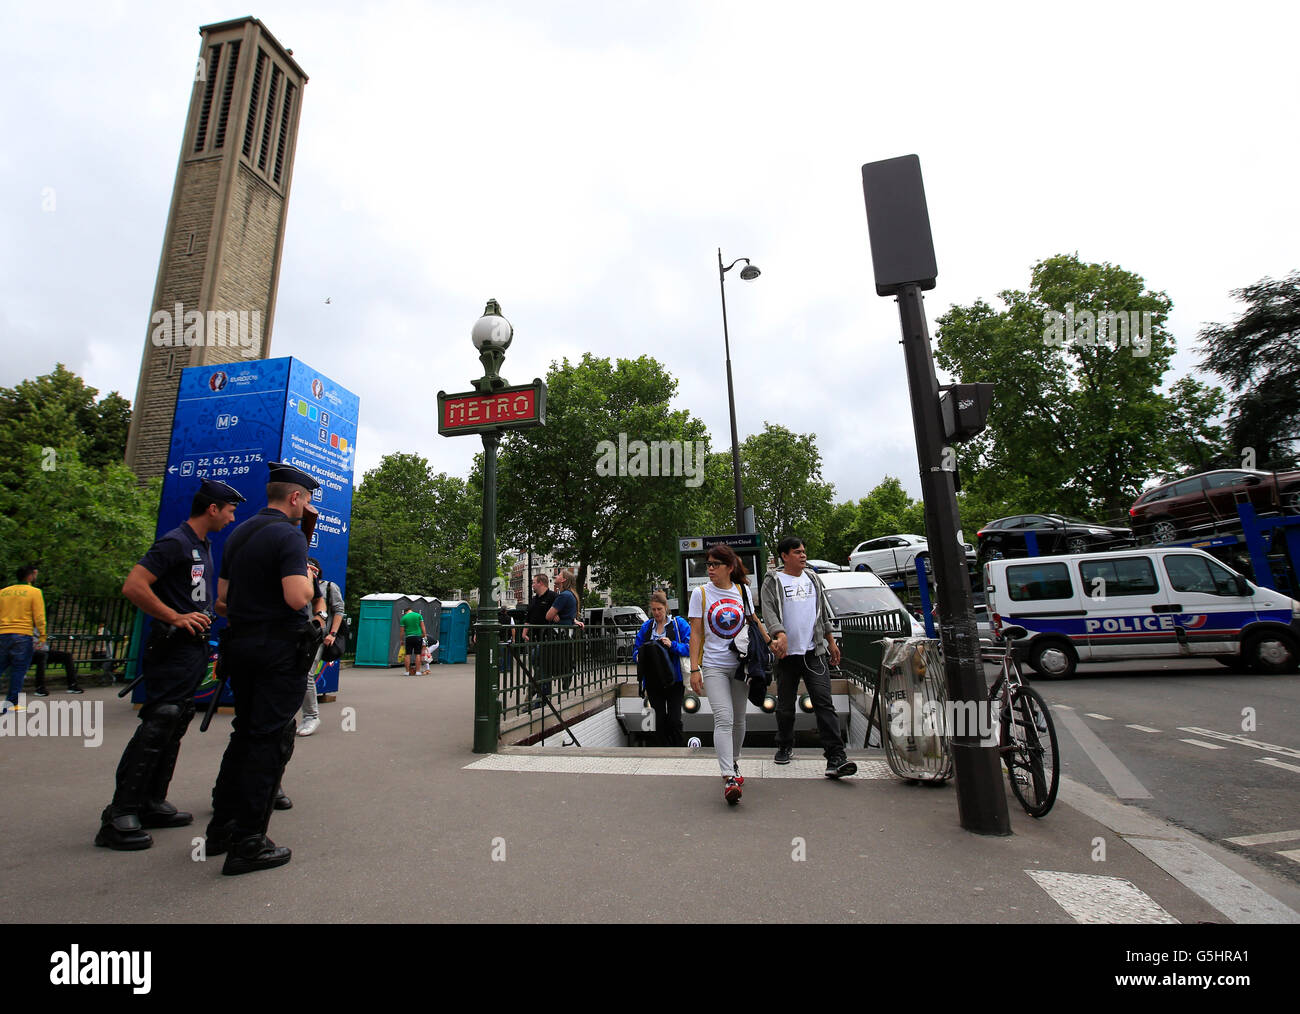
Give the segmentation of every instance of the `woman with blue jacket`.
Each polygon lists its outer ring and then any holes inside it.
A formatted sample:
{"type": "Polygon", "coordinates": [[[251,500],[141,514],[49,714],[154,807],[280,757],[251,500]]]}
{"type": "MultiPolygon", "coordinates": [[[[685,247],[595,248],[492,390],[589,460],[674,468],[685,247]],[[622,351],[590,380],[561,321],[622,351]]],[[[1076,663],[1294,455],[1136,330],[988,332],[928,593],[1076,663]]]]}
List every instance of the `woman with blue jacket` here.
{"type": "Polygon", "coordinates": [[[651,618],[643,624],[636,635],[633,652],[633,662],[637,661],[643,647],[649,644],[660,644],[666,652],[674,681],[666,690],[652,680],[646,681],[642,688],[655,712],[657,739],[662,746],[683,746],[681,714],[685,688],[679,660],[689,657],[690,630],[685,620],[680,617],[668,618],[667,597],[662,591],[656,591],[651,595],[650,608],[651,618]]]}

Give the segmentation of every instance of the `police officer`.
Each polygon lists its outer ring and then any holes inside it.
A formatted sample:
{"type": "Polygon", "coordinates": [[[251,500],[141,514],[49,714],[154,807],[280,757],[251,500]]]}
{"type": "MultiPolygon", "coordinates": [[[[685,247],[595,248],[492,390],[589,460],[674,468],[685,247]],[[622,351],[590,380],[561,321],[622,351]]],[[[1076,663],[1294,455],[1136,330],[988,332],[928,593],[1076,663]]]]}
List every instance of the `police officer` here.
{"type": "Polygon", "coordinates": [[[235,875],[277,867],[291,861],[291,850],[276,846],[266,835],[277,786],[293,750],[296,728],[294,716],[303,700],[304,676],[320,642],[320,627],[308,621],[314,586],[308,572],[307,547],[317,516],[310,499],[320,484],[304,471],[282,462],[268,463],[267,508],[237,527],[225,546],[218,584],[217,612],[228,617],[230,626],[223,634],[219,664],[233,691],[235,710],[232,732],[213,792],[213,818],[207,829],[206,852],[210,855],[227,854],[222,874],[235,875]]]}
{"type": "Polygon", "coordinates": [[[193,498],[190,519],[159,538],[129,574],[121,590],[128,599],[155,620],[143,657],[143,676],[146,699],[139,712],[140,723],[122,755],[116,774],[116,789],[111,803],[103,812],[95,844],[118,850],[141,850],[153,843],[145,828],[181,827],[192,823],[192,813],[177,810],[166,798],[182,740],[195,713],[194,694],[206,673],[209,654],[207,637],[217,597],[209,536],[234,521],[235,506],[246,499],[226,483],[206,478],[193,498]]]}

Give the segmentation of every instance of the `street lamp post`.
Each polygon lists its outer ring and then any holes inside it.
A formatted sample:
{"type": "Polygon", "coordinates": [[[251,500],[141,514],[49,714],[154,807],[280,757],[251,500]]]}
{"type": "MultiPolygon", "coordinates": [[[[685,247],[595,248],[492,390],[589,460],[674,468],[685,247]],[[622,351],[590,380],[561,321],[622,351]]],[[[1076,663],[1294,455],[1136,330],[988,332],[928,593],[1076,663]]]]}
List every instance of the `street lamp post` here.
{"type": "Polygon", "coordinates": [[[440,435],[481,434],[484,450],[481,549],[475,678],[474,752],[491,753],[497,745],[499,686],[496,652],[500,651],[496,602],[493,596],[497,564],[496,539],[496,472],[497,450],[503,430],[545,424],[546,387],[539,378],[530,385],[512,386],[498,374],[514,332],[495,300],[488,300],[483,316],[472,327],[471,336],[485,370],[484,376],[471,382],[475,391],[456,395],[438,392],[438,423],[440,435]]]}
{"type": "Polygon", "coordinates": [[[740,271],[740,279],[748,281],[758,277],[762,272],[746,258],[739,258],[724,268],[720,247],[718,253],[718,261],[724,332],[724,344],[726,356],[726,368],[732,447],[731,445],[736,515],[736,530],[738,534],[745,532],[744,513],[735,406],[725,299],[725,274],[743,260],[746,266],[740,271]]]}

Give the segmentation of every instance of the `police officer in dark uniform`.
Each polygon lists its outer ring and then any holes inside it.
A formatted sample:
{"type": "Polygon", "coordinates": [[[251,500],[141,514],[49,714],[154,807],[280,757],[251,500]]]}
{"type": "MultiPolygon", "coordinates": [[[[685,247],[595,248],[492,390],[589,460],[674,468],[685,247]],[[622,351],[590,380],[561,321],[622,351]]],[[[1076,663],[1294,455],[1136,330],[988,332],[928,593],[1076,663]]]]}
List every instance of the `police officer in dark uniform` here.
{"type": "Polygon", "coordinates": [[[227,854],[222,874],[233,875],[278,867],[290,861],[291,850],[276,846],[266,835],[278,783],[294,747],[296,727],[294,717],[304,698],[304,677],[321,639],[320,627],[308,618],[314,588],[308,570],[307,546],[318,515],[310,500],[319,483],[303,470],[274,461],[268,465],[267,508],[240,525],[226,543],[218,586],[217,612],[229,618],[229,628],[223,633],[219,661],[221,675],[229,680],[236,707],[231,734],[213,793],[213,818],[207,829],[206,852],[210,855],[227,854]],[[302,518],[301,530],[294,522],[302,518]]]}
{"type": "Polygon", "coordinates": [[[209,536],[234,521],[235,506],[246,499],[224,482],[205,479],[193,499],[190,519],[159,538],[129,574],[122,589],[126,597],[155,620],[143,656],[143,676],[146,699],[139,712],[140,723],[122,755],[116,774],[116,788],[112,802],[103,812],[95,844],[118,850],[138,850],[150,847],[152,839],[145,828],[181,827],[192,823],[192,813],[177,810],[166,798],[182,740],[195,713],[194,694],[206,673],[209,654],[207,636],[214,615],[216,588],[209,536]]]}

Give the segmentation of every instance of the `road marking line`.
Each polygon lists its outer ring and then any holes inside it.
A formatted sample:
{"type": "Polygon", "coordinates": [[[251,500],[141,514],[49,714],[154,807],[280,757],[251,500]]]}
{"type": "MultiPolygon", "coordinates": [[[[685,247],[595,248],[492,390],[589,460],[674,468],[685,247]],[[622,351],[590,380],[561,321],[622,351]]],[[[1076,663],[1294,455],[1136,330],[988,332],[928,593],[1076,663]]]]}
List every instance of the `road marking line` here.
{"type": "Polygon", "coordinates": [[[1244,846],[1252,846],[1294,840],[1300,840],[1300,829],[1282,832],[1266,833],[1228,838],[1223,840],[1231,843],[1244,846]]]}
{"type": "Polygon", "coordinates": [[[1099,720],[1105,721],[1109,721],[1113,720],[1111,717],[1100,714],[1094,713],[1085,713],[1087,717],[1090,717],[1099,720]]]}
{"type": "Polygon", "coordinates": [[[1202,851],[1190,842],[1159,840],[1141,836],[1120,835],[1125,841],[1236,923],[1295,923],[1300,921],[1300,915],[1230,868],[1202,851]]]}
{"type": "Polygon", "coordinates": [[[1071,711],[1075,710],[1072,706],[1061,704],[1051,704],[1050,707],[1053,710],[1064,710],[1071,711]]]}
{"type": "Polygon", "coordinates": [[[1130,881],[1121,878],[1040,870],[1024,870],[1026,874],[1078,923],[1089,924],[1178,924],[1178,920],[1130,881]]]}
{"type": "Polygon", "coordinates": [[[1068,711],[1059,714],[1060,724],[1066,728],[1108,783],[1118,799],[1148,799],[1152,797],[1132,773],[1075,713],[1068,711]]]}
{"type": "Polygon", "coordinates": [[[1275,853],[1297,862],[1300,863],[1300,850],[1288,850],[1286,851],[1282,851],[1275,853]]]}
{"type": "Polygon", "coordinates": [[[1211,750],[1226,750],[1227,748],[1221,745],[1208,743],[1203,741],[1187,738],[1179,740],[1183,742],[1211,750]]]}
{"type": "Polygon", "coordinates": [[[1179,731],[1189,732],[1198,735],[1242,745],[1269,752],[1278,753],[1295,759],[1300,760],[1300,750],[1257,741],[1233,734],[1226,734],[1198,727],[1179,727],[1179,731]]]}
{"type": "Polygon", "coordinates": [[[1281,768],[1298,773],[1300,773],[1300,766],[1287,763],[1270,757],[1271,758],[1255,758],[1256,761],[1270,766],[1281,768]]]}
{"type": "MultiPolygon", "coordinates": [[[[464,766],[465,770],[481,770],[548,773],[639,775],[652,776],[708,776],[720,778],[716,757],[680,758],[575,756],[567,757],[551,755],[530,756],[511,753],[490,755],[464,766]]],[[[778,766],[770,760],[759,761],[742,758],[740,764],[745,778],[825,779],[825,761],[796,759],[788,765],[778,766]]],[[[893,778],[886,762],[877,760],[857,760],[858,772],[854,779],[872,780],[893,778]]]]}
{"type": "Polygon", "coordinates": [[[1149,733],[1160,733],[1161,730],[1137,724],[1130,724],[1125,727],[1132,729],[1149,733]]]}

